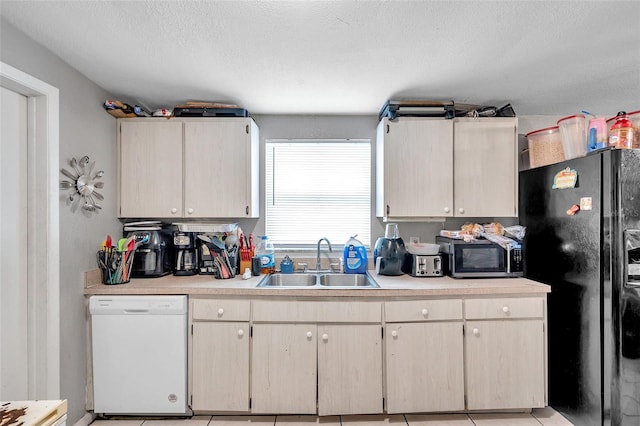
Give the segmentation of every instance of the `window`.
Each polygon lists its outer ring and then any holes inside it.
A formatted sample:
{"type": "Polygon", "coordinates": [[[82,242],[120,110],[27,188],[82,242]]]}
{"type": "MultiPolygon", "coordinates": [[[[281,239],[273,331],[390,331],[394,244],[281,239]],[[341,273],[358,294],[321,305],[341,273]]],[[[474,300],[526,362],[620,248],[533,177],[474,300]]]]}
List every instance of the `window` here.
{"type": "Polygon", "coordinates": [[[266,233],[275,245],[291,247],[314,247],[320,238],[327,237],[333,244],[342,245],[354,234],[366,246],[370,246],[371,189],[371,144],[368,140],[267,140],[265,150],[265,173],[266,233]]]}

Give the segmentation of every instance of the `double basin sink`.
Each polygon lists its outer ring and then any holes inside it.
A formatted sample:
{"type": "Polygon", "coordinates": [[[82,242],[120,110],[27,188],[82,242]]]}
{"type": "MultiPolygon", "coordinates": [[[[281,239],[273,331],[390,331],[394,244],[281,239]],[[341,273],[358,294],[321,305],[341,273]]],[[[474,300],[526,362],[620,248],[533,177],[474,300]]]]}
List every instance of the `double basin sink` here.
{"type": "Polygon", "coordinates": [[[360,274],[344,274],[336,273],[320,272],[318,273],[296,273],[288,274],[276,273],[267,275],[257,286],[259,288],[281,288],[312,289],[320,289],[324,288],[331,289],[367,289],[380,288],[378,284],[368,275],[360,274]]]}

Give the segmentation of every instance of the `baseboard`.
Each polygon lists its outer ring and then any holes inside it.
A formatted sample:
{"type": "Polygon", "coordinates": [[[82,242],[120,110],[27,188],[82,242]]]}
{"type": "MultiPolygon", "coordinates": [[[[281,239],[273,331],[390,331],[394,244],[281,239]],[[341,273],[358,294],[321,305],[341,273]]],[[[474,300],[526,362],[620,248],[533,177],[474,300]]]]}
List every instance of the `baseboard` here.
{"type": "Polygon", "coordinates": [[[91,424],[96,417],[94,413],[91,412],[87,412],[83,417],[76,422],[73,426],[87,426],[91,424]]]}

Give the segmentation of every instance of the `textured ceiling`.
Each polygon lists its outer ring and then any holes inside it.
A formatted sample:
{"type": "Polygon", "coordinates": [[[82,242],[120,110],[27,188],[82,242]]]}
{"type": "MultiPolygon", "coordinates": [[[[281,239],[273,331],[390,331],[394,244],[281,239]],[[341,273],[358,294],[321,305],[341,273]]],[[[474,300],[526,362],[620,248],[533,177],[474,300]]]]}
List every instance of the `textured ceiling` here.
{"type": "Polygon", "coordinates": [[[640,1],[226,1],[20,1],[0,0],[0,15],[119,99],[154,109],[193,100],[234,102],[255,114],[374,114],[388,98],[452,99],[456,102],[500,106],[510,102],[518,115],[571,114],[586,108],[597,114],[612,114],[621,109],[640,109],[640,1]]]}

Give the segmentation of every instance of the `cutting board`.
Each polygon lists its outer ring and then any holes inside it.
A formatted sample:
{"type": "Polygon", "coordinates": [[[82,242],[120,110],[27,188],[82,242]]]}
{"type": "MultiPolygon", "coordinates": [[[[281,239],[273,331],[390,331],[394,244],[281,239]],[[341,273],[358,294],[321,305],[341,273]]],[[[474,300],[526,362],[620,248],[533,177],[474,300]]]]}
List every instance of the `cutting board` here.
{"type": "Polygon", "coordinates": [[[49,426],[54,424],[62,417],[66,415],[67,409],[67,400],[38,400],[36,401],[0,401],[0,426],[49,426]]]}

